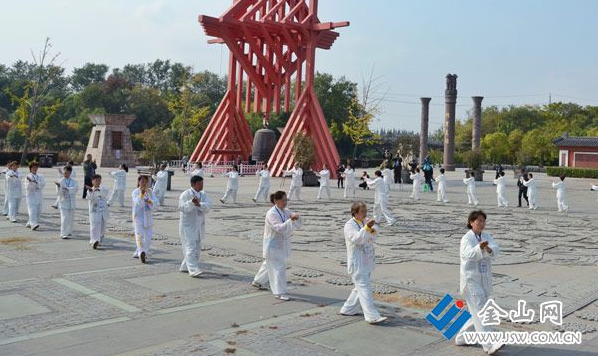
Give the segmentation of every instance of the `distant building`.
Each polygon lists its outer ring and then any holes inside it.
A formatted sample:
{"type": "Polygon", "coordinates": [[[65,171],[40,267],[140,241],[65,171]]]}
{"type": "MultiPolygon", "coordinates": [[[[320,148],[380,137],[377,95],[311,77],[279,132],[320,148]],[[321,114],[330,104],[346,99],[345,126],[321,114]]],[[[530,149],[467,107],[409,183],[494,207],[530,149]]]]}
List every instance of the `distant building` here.
{"type": "Polygon", "coordinates": [[[598,169],[598,137],[571,137],[566,133],[552,142],[554,145],[559,148],[559,166],[577,168],[594,168],[598,169]]]}

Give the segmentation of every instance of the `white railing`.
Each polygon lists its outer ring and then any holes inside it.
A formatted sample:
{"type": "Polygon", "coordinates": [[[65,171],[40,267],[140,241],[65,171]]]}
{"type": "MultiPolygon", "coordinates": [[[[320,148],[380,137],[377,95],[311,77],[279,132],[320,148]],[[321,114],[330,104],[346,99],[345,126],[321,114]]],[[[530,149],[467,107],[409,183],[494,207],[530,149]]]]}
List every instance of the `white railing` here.
{"type": "MultiPolygon", "coordinates": [[[[203,162],[204,177],[216,177],[221,175],[230,171],[235,163],[234,161],[223,161],[219,162],[203,162]]],[[[243,162],[238,166],[240,175],[255,175],[263,166],[263,162],[256,162],[256,164],[248,164],[248,162],[243,162]]],[[[189,175],[192,170],[193,164],[190,163],[189,170],[189,175]]]]}

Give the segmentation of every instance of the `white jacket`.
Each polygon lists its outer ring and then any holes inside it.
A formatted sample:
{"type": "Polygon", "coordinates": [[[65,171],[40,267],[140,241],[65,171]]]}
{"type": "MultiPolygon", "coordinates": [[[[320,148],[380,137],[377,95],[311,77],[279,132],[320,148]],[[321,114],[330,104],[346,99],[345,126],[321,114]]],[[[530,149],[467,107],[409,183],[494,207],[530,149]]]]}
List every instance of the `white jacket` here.
{"type": "Polygon", "coordinates": [[[155,178],[154,189],[164,192],[167,190],[168,177],[168,173],[169,174],[167,170],[161,170],[156,173],[155,178]]]}
{"type": "Polygon", "coordinates": [[[504,177],[500,176],[498,178],[494,180],[494,184],[496,184],[496,192],[499,193],[504,193],[506,190],[506,183],[504,177]]]}
{"type": "Polygon", "coordinates": [[[492,295],[492,260],[498,255],[499,247],[490,234],[486,232],[482,232],[481,237],[481,241],[488,241],[488,245],[492,251],[491,255],[485,250],[481,250],[479,246],[479,242],[474,232],[470,229],[462,238],[460,244],[460,292],[463,294],[466,289],[470,295],[476,295],[485,294],[487,298],[492,295]]]}
{"type": "Polygon", "coordinates": [[[125,190],[126,188],[126,171],[122,169],[120,169],[112,172],[111,171],[110,176],[115,179],[114,190],[125,190]]]}
{"type": "Polygon", "coordinates": [[[387,186],[381,177],[377,177],[375,180],[366,179],[366,182],[369,188],[374,189],[375,189],[375,204],[380,204],[380,203],[388,200],[388,193],[387,186]]]}
{"type": "Polygon", "coordinates": [[[364,223],[361,223],[353,218],[345,223],[344,229],[344,233],[347,252],[347,272],[350,274],[370,274],[375,268],[375,257],[374,242],[378,237],[378,228],[375,224],[373,228],[377,232],[371,233],[364,223]]]}
{"type": "Polygon", "coordinates": [[[475,191],[475,177],[471,177],[469,178],[465,178],[463,179],[463,183],[467,186],[467,190],[470,192],[474,193],[475,191]]]}
{"type": "Polygon", "coordinates": [[[195,239],[203,239],[205,236],[205,232],[206,214],[210,213],[211,205],[211,201],[208,196],[204,191],[197,192],[191,188],[185,191],[180,195],[178,208],[180,213],[179,230],[179,234],[185,237],[187,241],[195,239]],[[194,196],[197,196],[200,201],[199,206],[195,206],[192,201],[194,196]]]}
{"type": "Polygon", "coordinates": [[[22,182],[21,182],[23,175],[18,171],[8,170],[5,177],[6,181],[6,191],[5,193],[9,199],[20,199],[22,196],[22,182]]]}
{"type": "Polygon", "coordinates": [[[387,168],[382,171],[383,177],[384,182],[388,185],[390,186],[391,185],[394,183],[394,174],[392,170],[387,168]]]}
{"type": "Polygon", "coordinates": [[[325,187],[329,186],[330,171],[326,169],[325,169],[317,173],[319,178],[320,184],[321,187],[325,187]]]}
{"type": "Polygon", "coordinates": [[[434,178],[434,180],[438,185],[438,190],[446,190],[446,176],[443,174],[441,174],[434,178]]]}
{"type": "Polygon", "coordinates": [[[535,195],[535,194],[537,190],[537,183],[535,180],[535,178],[532,178],[527,181],[524,180],[523,183],[528,189],[528,196],[531,195],[535,195]]]}
{"type": "Polygon", "coordinates": [[[270,174],[269,170],[265,169],[267,170],[261,170],[257,172],[256,171],[256,176],[259,176],[260,178],[259,183],[259,187],[264,188],[269,188],[270,186],[270,174]]]}
{"type": "Polygon", "coordinates": [[[136,188],[132,193],[132,220],[135,225],[145,228],[152,227],[153,225],[153,213],[156,209],[157,204],[158,202],[154,192],[151,188],[147,189],[144,195],[141,194],[141,188],[136,188]],[[152,204],[148,204],[150,200],[152,204]]]}
{"type": "Polygon", "coordinates": [[[44,177],[42,175],[29,173],[25,179],[26,193],[26,197],[28,202],[35,204],[40,204],[43,200],[43,196],[42,192],[46,184],[44,177]]]}
{"type": "Polygon", "coordinates": [[[265,221],[263,245],[263,258],[288,258],[291,253],[291,244],[290,239],[294,231],[302,227],[302,223],[301,218],[295,221],[291,220],[292,211],[287,208],[285,208],[283,212],[274,205],[266,214],[265,221]]]}
{"type": "Polygon", "coordinates": [[[344,171],[345,180],[346,180],[345,184],[350,187],[353,187],[357,185],[356,183],[355,176],[355,172],[353,169],[347,168],[344,171]]]}
{"type": "Polygon", "coordinates": [[[410,179],[414,181],[413,182],[414,187],[418,187],[421,186],[421,185],[424,180],[423,175],[422,177],[421,173],[411,173],[410,175],[410,179]]]}
{"type": "Polygon", "coordinates": [[[557,190],[556,194],[557,198],[560,198],[565,197],[566,191],[566,189],[564,181],[559,181],[555,183],[555,182],[552,183],[552,187],[557,190]]]}
{"type": "Polygon", "coordinates": [[[226,189],[229,190],[229,189],[236,190],[238,189],[239,179],[239,173],[236,171],[231,171],[224,174],[224,176],[228,178],[227,185],[226,189]]]}
{"type": "Polygon", "coordinates": [[[77,181],[71,178],[66,178],[62,177],[59,182],[60,186],[57,187],[59,195],[59,205],[60,209],[72,210],[76,208],[76,196],[78,189],[78,185],[77,181]]]}
{"type": "Polygon", "coordinates": [[[109,197],[109,189],[105,187],[101,186],[96,190],[87,191],[86,200],[88,200],[89,218],[91,224],[99,224],[102,220],[107,221],[109,217],[109,210],[107,204],[109,197]]]}
{"type": "Polygon", "coordinates": [[[285,175],[290,175],[292,176],[291,185],[293,187],[301,187],[303,184],[302,178],[303,174],[303,170],[299,167],[300,168],[295,168],[291,170],[285,172],[285,175]]]}

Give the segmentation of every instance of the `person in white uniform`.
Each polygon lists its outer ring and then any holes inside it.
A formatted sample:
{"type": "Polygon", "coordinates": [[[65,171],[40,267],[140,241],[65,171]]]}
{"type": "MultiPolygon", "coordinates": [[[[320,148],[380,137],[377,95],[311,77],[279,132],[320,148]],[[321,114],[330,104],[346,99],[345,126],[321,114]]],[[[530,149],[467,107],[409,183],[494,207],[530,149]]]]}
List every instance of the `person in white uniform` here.
{"type": "Polygon", "coordinates": [[[262,200],[265,202],[268,200],[268,196],[270,188],[270,172],[268,168],[267,164],[264,164],[262,169],[255,174],[259,177],[259,185],[255,197],[251,199],[255,202],[262,200]]]}
{"type": "Polygon", "coordinates": [[[592,188],[589,188],[593,191],[598,191],[598,185],[594,184],[591,184],[590,187],[592,188]]]}
{"type": "Polygon", "coordinates": [[[6,195],[8,199],[8,210],[7,219],[14,223],[18,222],[17,221],[18,210],[21,202],[22,194],[22,174],[18,171],[19,165],[16,161],[10,162],[9,170],[5,173],[6,185],[6,195]]]}
{"type": "Polygon", "coordinates": [[[562,173],[559,178],[561,180],[556,182],[552,182],[552,187],[557,190],[556,192],[558,211],[561,212],[567,212],[569,208],[566,204],[566,188],[564,180],[565,180],[566,176],[562,173]]]}
{"type": "Polygon", "coordinates": [[[362,202],[354,202],[351,206],[351,210],[352,218],[344,224],[344,234],[347,253],[347,272],[351,277],[354,284],[354,288],[346,301],[340,310],[340,314],[347,316],[356,315],[362,313],[367,323],[376,324],[384,321],[388,318],[381,316],[374,304],[373,293],[371,283],[371,274],[375,268],[375,258],[374,243],[378,238],[378,230],[375,219],[366,219],[367,209],[366,204],[362,202]]]}
{"type": "MultiPolygon", "coordinates": [[[[497,199],[497,203],[498,207],[508,207],[508,201],[506,197],[506,186],[505,173],[504,171],[500,171],[498,179],[494,179],[494,183],[496,186],[497,199]]],[[[531,204],[530,207],[531,209],[531,204]]]]}
{"type": "Polygon", "coordinates": [[[470,175],[468,171],[466,174],[466,178],[463,179],[463,182],[466,186],[467,195],[468,199],[468,203],[466,204],[470,205],[472,204],[475,206],[479,205],[478,204],[478,200],[476,196],[475,181],[475,177],[471,176],[470,175]]]}
{"type": "Polygon", "coordinates": [[[133,255],[134,258],[139,258],[141,263],[145,263],[150,250],[150,246],[153,235],[153,213],[156,209],[157,203],[157,198],[153,189],[149,188],[149,177],[142,175],[138,177],[138,187],[132,193],[132,218],[134,229],[136,245],[136,249],[133,255]]]}
{"type": "MultiPolygon", "coordinates": [[[[75,161],[71,160],[64,166],[66,167],[68,166],[73,168],[72,172],[71,173],[71,177],[72,179],[76,179],[76,173],[74,169],[74,162],[75,161]]],[[[60,198],[60,192],[57,192],[56,197],[55,203],[50,206],[53,208],[58,210],[58,206],[60,198]]],[[[58,168],[58,179],[61,179],[64,175],[64,173],[63,168],[58,168]]]]}
{"type": "Polygon", "coordinates": [[[30,172],[26,177],[26,199],[29,218],[26,226],[36,231],[39,227],[39,223],[42,210],[43,194],[43,190],[46,184],[45,179],[42,175],[38,174],[39,162],[32,162],[29,166],[30,172]]]}
{"type": "Polygon", "coordinates": [[[303,183],[303,171],[299,164],[295,162],[294,168],[289,170],[285,171],[285,176],[291,176],[291,183],[289,192],[288,196],[288,200],[296,200],[301,201],[301,190],[303,183]]]}
{"type": "Polygon", "coordinates": [[[424,180],[424,178],[421,173],[419,168],[416,168],[414,173],[410,173],[410,179],[413,181],[412,186],[412,193],[410,197],[411,198],[415,200],[419,200],[419,196],[422,184],[424,180]]]}
{"type": "Polygon", "coordinates": [[[154,187],[153,191],[157,199],[155,202],[156,205],[164,205],[164,201],[168,183],[168,178],[169,172],[166,170],[167,166],[166,164],[161,164],[160,169],[153,178],[155,180],[154,187]]]}
{"type": "Polygon", "coordinates": [[[252,283],[253,286],[259,289],[265,289],[265,285],[269,282],[271,291],[276,298],[285,301],[291,300],[286,294],[286,274],[287,260],[290,256],[291,252],[291,238],[295,230],[300,229],[302,225],[301,217],[287,208],[287,194],[283,191],[278,191],[270,195],[270,200],[273,206],[266,214],[265,221],[263,244],[263,256],[264,260],[252,283]]]}
{"type": "Polygon", "coordinates": [[[449,201],[446,196],[446,181],[445,170],[444,168],[440,168],[440,175],[435,178],[434,179],[434,180],[437,184],[437,201],[439,202],[441,201],[445,203],[448,203],[449,201]]]}
{"type": "Polygon", "coordinates": [[[61,178],[59,182],[56,182],[57,190],[60,195],[59,206],[61,217],[61,222],[60,235],[62,239],[66,239],[72,236],[72,230],[74,219],[74,214],[76,207],[76,196],[78,189],[78,184],[76,180],[71,177],[72,167],[65,167],[63,171],[63,178],[61,178]]]}
{"type": "Polygon", "coordinates": [[[3,211],[2,215],[7,217],[8,213],[8,193],[7,195],[8,187],[7,189],[8,182],[5,178],[6,178],[6,174],[10,169],[9,167],[11,163],[10,161],[7,165],[8,166],[1,171],[0,170],[0,175],[4,175],[4,195],[3,211]]]}
{"type": "Polygon", "coordinates": [[[315,174],[319,177],[320,185],[320,186],[318,194],[317,199],[322,199],[322,194],[323,190],[326,190],[326,193],[329,200],[331,199],[330,186],[330,172],[326,166],[327,165],[323,165],[323,169],[315,174]]]}
{"type": "MultiPolygon", "coordinates": [[[[497,256],[500,248],[491,235],[484,231],[487,217],[483,211],[477,210],[469,213],[467,226],[470,230],[462,237],[460,245],[460,292],[465,301],[471,317],[465,324],[457,335],[455,341],[458,346],[466,345],[463,332],[492,332],[492,327],[483,324],[478,314],[493,295],[492,272],[492,262],[497,256]]],[[[485,352],[489,354],[495,354],[503,345],[499,343],[494,343],[481,344],[485,352]]]]}
{"type": "Polygon", "coordinates": [[[345,180],[344,194],[344,198],[347,198],[351,193],[351,198],[355,198],[355,190],[356,192],[357,183],[355,179],[355,171],[352,165],[353,164],[348,164],[343,173],[345,180]]]}
{"type": "Polygon", "coordinates": [[[396,218],[393,216],[392,212],[388,207],[388,195],[387,186],[383,179],[381,171],[377,170],[375,173],[375,180],[366,179],[366,182],[369,188],[375,189],[375,199],[373,212],[374,218],[378,223],[382,222],[384,218],[388,226],[392,225],[396,222],[396,218]]]}
{"type": "Polygon", "coordinates": [[[108,198],[110,192],[108,188],[101,186],[102,178],[100,174],[94,174],[92,177],[92,187],[87,186],[84,188],[88,190],[86,197],[88,201],[90,232],[90,239],[89,243],[95,250],[102,243],[104,238],[108,220],[109,219],[108,198]]]}
{"type": "Polygon", "coordinates": [[[527,193],[529,202],[529,206],[528,209],[532,210],[536,210],[537,208],[537,182],[534,177],[532,173],[528,173],[528,180],[523,180],[523,185],[528,188],[527,193]]]}
{"type": "Polygon", "coordinates": [[[203,191],[204,183],[203,177],[199,176],[192,176],[190,180],[191,188],[185,191],[180,195],[178,208],[180,213],[179,232],[183,254],[183,260],[178,271],[187,273],[192,277],[199,277],[203,272],[199,266],[201,243],[205,239],[206,231],[205,227],[206,223],[206,215],[210,212],[212,203],[207,194],[203,191]]]}
{"type": "Polygon", "coordinates": [[[204,171],[203,166],[201,162],[198,162],[194,164],[194,166],[193,170],[189,170],[191,176],[198,176],[203,177],[204,175],[204,171]]]}
{"type": "Polygon", "coordinates": [[[237,195],[239,183],[239,173],[237,165],[233,165],[232,170],[224,174],[224,177],[228,178],[226,190],[224,196],[220,200],[223,204],[227,202],[229,198],[232,198],[232,202],[236,204],[237,202],[237,195]]]}
{"type": "Polygon", "coordinates": [[[108,201],[108,206],[112,205],[115,200],[118,200],[119,206],[124,208],[124,195],[126,188],[126,176],[128,171],[128,167],[124,164],[119,165],[119,169],[110,173],[110,176],[115,180],[112,193],[108,201]]]}

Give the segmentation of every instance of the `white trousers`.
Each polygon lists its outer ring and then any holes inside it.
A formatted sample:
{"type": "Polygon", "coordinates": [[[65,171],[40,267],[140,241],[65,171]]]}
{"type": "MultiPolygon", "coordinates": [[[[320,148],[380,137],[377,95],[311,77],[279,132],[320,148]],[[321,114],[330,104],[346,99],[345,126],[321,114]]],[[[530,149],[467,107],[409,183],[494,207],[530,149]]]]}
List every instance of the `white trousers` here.
{"type": "Polygon", "coordinates": [[[18,211],[21,200],[21,198],[9,198],[8,201],[8,218],[12,221],[16,221],[16,218],[18,214],[18,211]]]}
{"type": "Polygon", "coordinates": [[[164,205],[164,201],[165,195],[166,192],[159,189],[155,189],[154,192],[158,201],[159,205],[164,205]]]}
{"type": "Polygon", "coordinates": [[[412,188],[412,193],[410,197],[413,199],[418,200],[419,200],[420,188],[422,186],[418,186],[414,184],[412,188]]]}
{"type": "Polygon", "coordinates": [[[75,211],[74,209],[60,209],[61,215],[61,223],[60,236],[62,237],[66,237],[72,234],[72,230],[73,226],[75,211]]]}
{"type": "Polygon", "coordinates": [[[557,194],[557,202],[558,210],[561,211],[566,211],[568,210],[568,206],[566,205],[566,201],[565,196],[562,196],[557,194]]]}
{"type": "Polygon", "coordinates": [[[537,193],[535,192],[531,194],[528,194],[529,204],[529,209],[533,209],[537,208],[537,193]]]}
{"type": "Polygon", "coordinates": [[[227,189],[224,196],[222,198],[223,202],[227,202],[229,198],[232,198],[233,203],[237,203],[237,189],[227,189]]]}
{"type": "Polygon", "coordinates": [[[105,234],[106,228],[106,220],[103,218],[101,218],[100,222],[96,223],[90,223],[90,239],[89,243],[92,244],[96,242],[102,243],[105,234]]]}
{"type": "Polygon", "coordinates": [[[124,190],[113,190],[107,204],[111,205],[115,200],[118,200],[119,205],[122,207],[124,207],[124,190]]]}
{"type": "Polygon", "coordinates": [[[366,321],[371,322],[381,317],[374,303],[373,293],[370,280],[370,273],[367,274],[352,274],[352,279],[354,283],[354,287],[349,297],[341,308],[340,313],[350,315],[354,315],[363,312],[366,321]]]}
{"type": "Polygon", "coordinates": [[[328,199],[331,199],[330,187],[328,186],[320,186],[319,191],[317,198],[317,199],[321,199],[322,198],[322,194],[323,190],[326,190],[326,192],[328,199]]]}
{"type": "Polygon", "coordinates": [[[260,199],[266,202],[270,201],[269,200],[268,194],[269,192],[269,187],[264,187],[260,186],[258,189],[254,198],[256,201],[260,201],[260,199]]]}
{"type": "Polygon", "coordinates": [[[136,244],[136,249],[132,257],[140,257],[141,252],[149,253],[151,241],[153,236],[153,226],[144,227],[140,224],[135,224],[134,228],[136,244]]]}
{"type": "Polygon", "coordinates": [[[478,205],[478,201],[476,196],[475,193],[469,190],[467,190],[468,202],[468,204],[471,204],[478,205]]]}
{"type": "Polygon", "coordinates": [[[443,201],[444,203],[448,203],[449,201],[446,196],[446,189],[443,187],[438,187],[437,190],[437,201],[443,201]]]}
{"type": "MultiPolygon", "coordinates": [[[[487,325],[483,325],[481,320],[477,315],[480,310],[482,310],[488,300],[488,296],[484,294],[482,295],[471,295],[466,290],[463,294],[463,298],[465,299],[469,313],[471,314],[471,318],[465,323],[455,338],[455,342],[462,345],[465,341],[464,337],[461,333],[474,331],[479,332],[489,332],[493,331],[492,327],[487,325]]],[[[485,352],[488,352],[492,346],[492,343],[482,345],[485,352]]]]}
{"type": "Polygon", "coordinates": [[[264,285],[269,282],[271,291],[275,295],[282,295],[286,294],[286,258],[266,258],[264,261],[259,270],[254,278],[254,282],[264,285]]]}
{"type": "MultiPolygon", "coordinates": [[[[497,200],[498,206],[502,206],[506,207],[508,206],[508,202],[506,197],[506,193],[504,191],[502,192],[497,193],[497,200]]],[[[530,208],[531,206],[531,201],[530,203],[530,208]]]]}
{"type": "Polygon", "coordinates": [[[345,184],[344,191],[344,198],[347,198],[349,192],[351,193],[351,197],[355,198],[355,194],[356,188],[355,184],[345,184]]]}
{"type": "Polygon", "coordinates": [[[291,185],[290,188],[288,198],[289,196],[289,200],[301,200],[301,186],[299,186],[291,185]]]}
{"type": "Polygon", "coordinates": [[[374,203],[373,214],[375,221],[379,223],[383,221],[383,217],[389,225],[392,225],[396,220],[392,213],[392,212],[388,207],[388,203],[387,201],[383,201],[379,203],[374,203]]]}
{"type": "Polygon", "coordinates": [[[33,227],[39,224],[42,208],[42,202],[38,202],[32,203],[28,201],[27,206],[29,218],[27,225],[31,227],[33,227]]]}
{"type": "Polygon", "coordinates": [[[8,200],[9,200],[7,195],[5,194],[4,198],[3,213],[6,215],[8,215],[8,209],[9,205],[8,200]]]}
{"type": "Polygon", "coordinates": [[[180,237],[183,254],[184,257],[179,269],[179,271],[183,272],[187,271],[190,275],[197,272],[201,271],[199,267],[200,249],[200,240],[199,235],[189,239],[185,236],[181,235],[180,237]]]}

